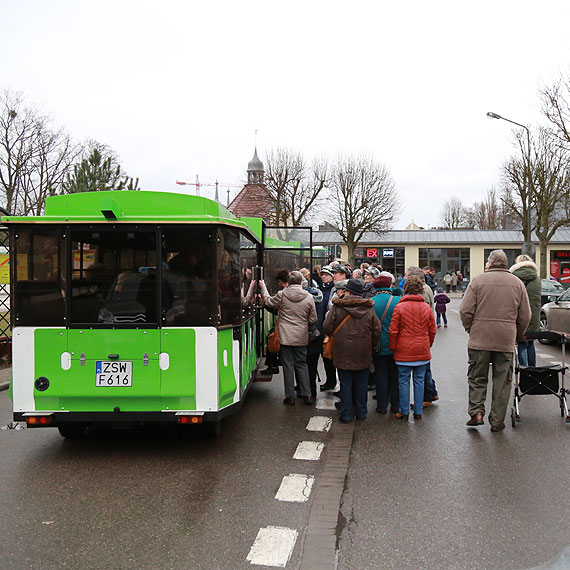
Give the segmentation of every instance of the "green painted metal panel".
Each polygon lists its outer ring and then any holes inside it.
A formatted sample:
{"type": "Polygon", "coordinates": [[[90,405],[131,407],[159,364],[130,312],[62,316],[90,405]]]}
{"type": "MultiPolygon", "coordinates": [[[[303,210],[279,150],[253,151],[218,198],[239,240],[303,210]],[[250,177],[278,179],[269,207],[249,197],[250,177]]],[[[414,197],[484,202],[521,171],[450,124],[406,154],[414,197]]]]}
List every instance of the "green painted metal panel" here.
{"type": "Polygon", "coordinates": [[[150,360],[158,360],[160,349],[160,331],[156,329],[115,329],[111,330],[101,329],[68,329],[68,346],[73,360],[79,359],[83,353],[86,360],[108,360],[108,354],[119,354],[118,360],[143,360],[146,353],[150,360]]]}
{"type": "Polygon", "coordinates": [[[219,407],[222,408],[234,402],[235,391],[238,387],[238,381],[240,380],[235,378],[233,356],[233,328],[218,330],[218,348],[219,392],[219,407]]]}
{"type": "Polygon", "coordinates": [[[174,410],[196,410],[196,335],[194,329],[161,329],[161,352],[169,354],[169,366],[167,370],[161,370],[161,396],[163,409],[174,410]]]}
{"type": "Polygon", "coordinates": [[[36,375],[53,374],[56,381],[42,395],[42,405],[36,400],[37,409],[42,409],[43,404],[50,404],[49,409],[73,411],[113,411],[116,407],[123,411],[161,411],[160,384],[161,380],[158,359],[160,348],[159,330],[86,330],[73,329],[67,331],[66,349],[71,353],[71,368],[65,372],[61,367],[60,356],[64,349],[63,339],[60,346],[56,346],[49,333],[54,331],[40,330],[36,331],[36,375]],[[118,360],[133,361],[132,386],[110,387],[96,385],[96,360],[109,361],[109,354],[119,354],[118,360]],[[84,365],[81,361],[81,354],[85,355],[84,365]],[[143,357],[148,353],[148,363],[143,357]]]}

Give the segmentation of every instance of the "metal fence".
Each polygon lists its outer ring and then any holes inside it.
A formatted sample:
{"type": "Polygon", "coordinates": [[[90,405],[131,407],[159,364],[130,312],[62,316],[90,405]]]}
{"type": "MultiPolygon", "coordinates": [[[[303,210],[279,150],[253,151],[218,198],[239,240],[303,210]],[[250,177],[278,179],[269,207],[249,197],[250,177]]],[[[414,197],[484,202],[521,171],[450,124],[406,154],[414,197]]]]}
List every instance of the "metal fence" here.
{"type": "Polygon", "coordinates": [[[9,256],[9,237],[8,230],[5,226],[0,226],[0,367],[11,365],[12,332],[11,328],[10,311],[9,256]]]}

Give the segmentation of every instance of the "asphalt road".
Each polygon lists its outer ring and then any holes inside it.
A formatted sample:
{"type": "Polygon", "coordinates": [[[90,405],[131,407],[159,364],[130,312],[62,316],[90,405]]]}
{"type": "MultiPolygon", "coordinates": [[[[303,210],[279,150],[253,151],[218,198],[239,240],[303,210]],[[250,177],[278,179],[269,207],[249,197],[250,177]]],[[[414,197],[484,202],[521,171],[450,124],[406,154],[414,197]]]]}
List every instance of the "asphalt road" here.
{"type": "MultiPolygon", "coordinates": [[[[252,387],[241,413],[225,419],[222,436],[216,440],[209,440],[197,430],[181,433],[155,429],[131,431],[95,431],[78,441],[65,441],[54,429],[0,430],[0,502],[2,509],[0,520],[0,569],[5,570],[78,568],[85,569],[238,569],[251,567],[246,558],[260,528],[272,525],[292,528],[302,532],[308,519],[310,503],[286,503],[274,498],[284,476],[293,473],[319,475],[322,461],[303,461],[292,459],[298,443],[303,440],[326,441],[329,434],[308,434],[305,428],[315,409],[298,403],[293,409],[282,405],[282,384],[280,379],[269,384],[257,384],[252,387]]],[[[5,390],[0,393],[0,422],[3,426],[11,421],[10,404],[5,390]]],[[[288,567],[298,566],[301,544],[298,539],[288,567]]]]}
{"type": "MultiPolygon", "coordinates": [[[[274,499],[284,475],[299,473],[320,477],[324,461],[303,461],[292,459],[297,444],[304,439],[327,442],[331,434],[306,432],[307,421],[314,415],[328,415],[299,404],[292,409],[282,405],[282,385],[280,376],[271,383],[254,385],[240,413],[226,420],[221,438],[209,441],[202,434],[156,429],[121,431],[94,430],[81,441],[66,441],[53,429],[0,430],[0,570],[73,568],[92,569],[252,569],[246,558],[260,528],[274,525],[298,530],[299,536],[287,568],[298,568],[311,503],[287,503],[274,499]]],[[[570,426],[562,422],[555,397],[527,396],[521,404],[522,421],[514,431],[509,423],[504,431],[493,435],[487,425],[477,429],[467,429],[466,339],[457,316],[458,300],[452,300],[448,329],[438,329],[432,364],[441,399],[434,407],[425,410],[423,422],[405,424],[374,412],[375,402],[371,397],[368,420],[356,423],[351,457],[341,511],[338,569],[527,569],[546,562],[570,544],[570,514],[567,504],[570,426]]],[[[7,391],[0,392],[0,426],[12,421],[7,391]]],[[[560,358],[560,348],[539,346],[539,352],[551,357],[548,363],[560,358]]]]}
{"type": "MultiPolygon", "coordinates": [[[[527,569],[552,559],[570,543],[570,510],[568,506],[568,471],[570,463],[570,427],[560,416],[558,401],[554,396],[526,396],[521,403],[521,422],[514,430],[509,423],[503,432],[491,433],[489,424],[476,428],[467,428],[467,336],[461,328],[457,311],[460,299],[451,302],[449,328],[439,328],[432,354],[432,368],[440,396],[439,402],[424,411],[424,420],[405,424],[388,416],[379,416],[355,429],[350,467],[342,507],[343,516],[349,521],[340,541],[340,570],[389,569],[527,569]]],[[[538,365],[560,362],[561,348],[538,345],[538,365]]]]}

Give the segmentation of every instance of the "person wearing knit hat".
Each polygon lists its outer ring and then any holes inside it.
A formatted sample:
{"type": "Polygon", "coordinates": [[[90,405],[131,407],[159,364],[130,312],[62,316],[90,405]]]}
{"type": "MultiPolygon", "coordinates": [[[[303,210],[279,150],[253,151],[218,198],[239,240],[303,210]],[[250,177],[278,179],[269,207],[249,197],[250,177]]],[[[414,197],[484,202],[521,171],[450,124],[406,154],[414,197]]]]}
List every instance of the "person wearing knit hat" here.
{"type": "Polygon", "coordinates": [[[391,277],[387,275],[380,275],[374,280],[373,284],[375,289],[390,289],[393,281],[391,277]]]}
{"type": "MultiPolygon", "coordinates": [[[[322,329],[325,317],[330,305],[330,301],[335,293],[335,288],[333,280],[334,273],[330,265],[326,265],[322,267],[320,272],[321,280],[319,287],[323,294],[323,301],[316,306],[317,314],[317,326],[321,332],[320,342],[319,340],[320,349],[319,354],[322,354],[322,341],[324,337],[322,333],[322,329]]],[[[320,387],[320,391],[331,391],[335,390],[337,383],[337,377],[336,370],[331,359],[326,358],[322,357],[326,376],[326,380],[320,387]]],[[[318,369],[318,356],[315,363],[314,359],[309,363],[310,371],[310,377],[318,369]]]]}
{"type": "Polygon", "coordinates": [[[401,299],[401,295],[394,295],[392,287],[395,278],[388,272],[381,272],[374,282],[375,294],[373,298],[375,312],[381,323],[381,333],[379,347],[373,358],[377,405],[376,412],[386,415],[389,403],[392,414],[399,411],[399,390],[398,371],[389,344],[389,328],[394,308],[401,299]]]}
{"type": "Polygon", "coordinates": [[[352,272],[349,268],[344,265],[336,265],[331,267],[334,274],[333,276],[336,282],[337,281],[345,279],[350,279],[352,276],[352,272]]]}
{"type": "Polygon", "coordinates": [[[335,299],[332,306],[325,319],[323,326],[324,333],[330,335],[334,334],[334,343],[333,362],[338,371],[340,382],[340,411],[339,420],[343,423],[351,423],[356,415],[356,420],[364,420],[367,415],[367,388],[370,362],[380,338],[380,324],[373,309],[373,300],[362,298],[363,284],[357,279],[349,279],[344,286],[344,297],[335,299]]]}
{"type": "Polygon", "coordinates": [[[374,296],[375,292],[374,286],[373,284],[375,279],[380,275],[380,271],[374,266],[369,266],[364,270],[364,274],[365,290],[363,296],[366,298],[370,298],[374,296]]]}

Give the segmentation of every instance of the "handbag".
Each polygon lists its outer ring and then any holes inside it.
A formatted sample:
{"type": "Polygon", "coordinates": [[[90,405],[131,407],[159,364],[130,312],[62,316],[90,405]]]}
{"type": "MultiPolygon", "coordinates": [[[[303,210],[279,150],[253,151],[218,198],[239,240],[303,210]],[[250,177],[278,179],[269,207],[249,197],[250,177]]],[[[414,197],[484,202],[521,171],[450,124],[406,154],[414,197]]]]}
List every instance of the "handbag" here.
{"type": "Polygon", "coordinates": [[[277,324],[273,332],[268,335],[267,342],[267,348],[268,352],[273,353],[279,353],[280,351],[279,325],[282,303],[283,305],[283,297],[278,312],[277,324]]]}
{"type": "Polygon", "coordinates": [[[347,322],[351,315],[348,315],[337,327],[332,334],[333,335],[328,335],[324,337],[323,344],[323,350],[322,355],[324,358],[331,359],[333,358],[334,340],[334,336],[343,325],[347,322]]]}

